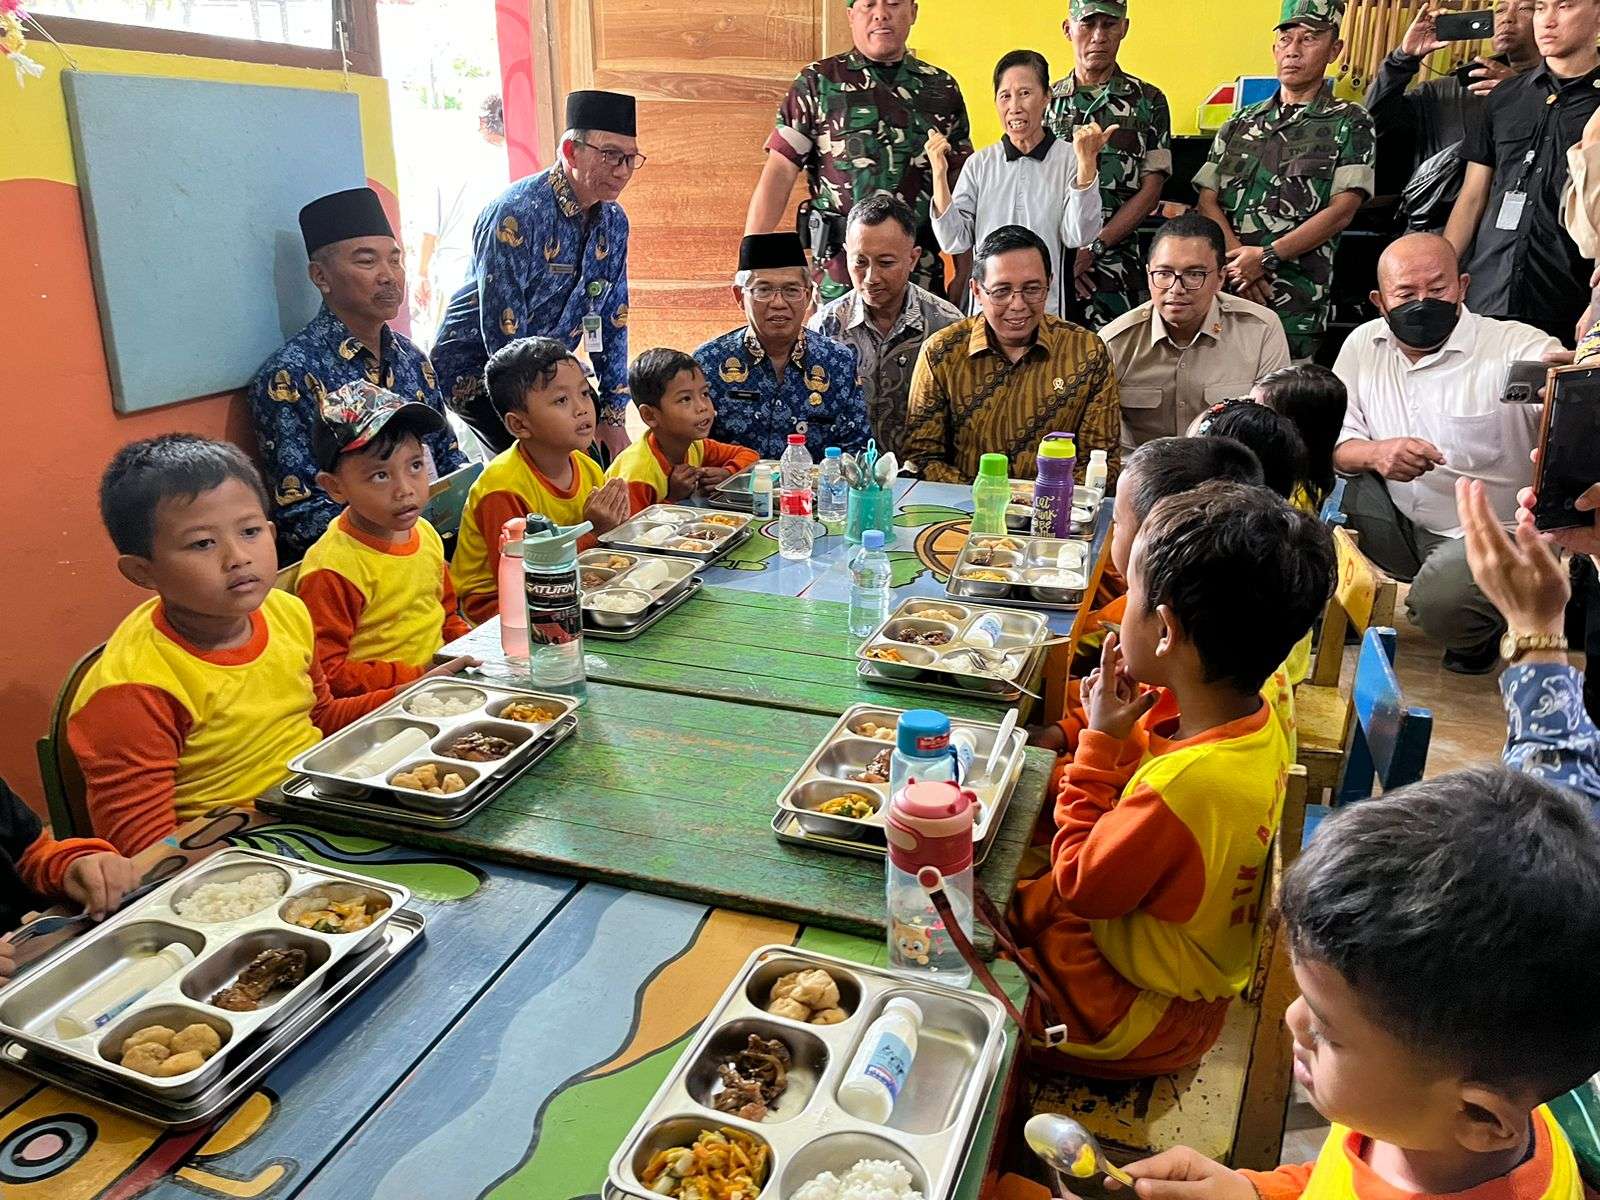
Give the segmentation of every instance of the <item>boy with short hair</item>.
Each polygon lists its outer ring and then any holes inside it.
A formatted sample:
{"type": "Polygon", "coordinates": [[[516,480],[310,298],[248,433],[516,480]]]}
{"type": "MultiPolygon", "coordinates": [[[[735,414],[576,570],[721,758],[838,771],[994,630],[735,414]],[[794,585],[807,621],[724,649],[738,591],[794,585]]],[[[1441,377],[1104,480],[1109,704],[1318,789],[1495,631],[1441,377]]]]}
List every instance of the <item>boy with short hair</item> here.
{"type": "Polygon", "coordinates": [[[501,530],[507,520],[539,513],[560,526],[591,522],[594,531],[579,542],[580,549],[595,545],[595,536],[620,526],[628,517],[628,488],[621,479],[607,481],[599,465],[585,451],[594,439],[596,416],[593,392],[576,357],[562,343],[538,336],[511,342],[493,355],[484,370],[489,399],[516,442],[487,465],[469,492],[450,572],[466,618],[478,624],[495,614],[498,606],[497,571],[501,530]]]}
{"type": "Polygon", "coordinates": [[[345,699],[333,699],[315,656],[311,617],[298,597],[274,588],[277,560],[265,489],[256,468],[237,447],[188,434],[169,434],[125,445],[108,467],[101,484],[101,515],[119,554],[117,568],[132,584],[157,594],[124,618],[86,675],[70,709],[67,737],[88,784],[88,805],[95,830],[122,853],[132,855],[168,835],[181,822],[226,805],[245,805],[285,776],[287,761],[333,731],[387,701],[392,691],[345,699]]]}
{"type": "Polygon", "coordinates": [[[1262,488],[1216,482],[1159,502],[1142,525],[1130,555],[1128,604],[1120,635],[1107,636],[1100,665],[1083,686],[1089,724],[1062,779],[1049,874],[1018,889],[1015,928],[1071,1035],[1063,1050],[1074,1072],[1107,1077],[1147,1076],[1192,1067],[1219,1035],[1228,1003],[1249,982],[1262,877],[1294,757],[1290,729],[1263,689],[1332,589],[1336,561],[1327,529],[1262,488]],[[1140,724],[1164,688],[1177,704],[1172,718],[1153,727],[1140,724]]]}
{"type": "Polygon", "coordinates": [[[649,432],[644,439],[624,449],[610,466],[606,477],[628,482],[630,516],[656,503],[683,501],[698,491],[711,488],[759,460],[755,451],[708,438],[716,413],[707,379],[694,357],[671,348],[653,348],[640,355],[629,370],[630,393],[649,432]]]}
{"type": "Polygon", "coordinates": [[[1287,1011],[1297,1079],[1332,1128],[1317,1160],[1268,1172],[1233,1171],[1184,1147],[1129,1165],[1140,1200],[1372,1200],[1468,1195],[1477,1200],[1578,1200],[1585,1193],[1571,1146],[1545,1104],[1586,1082],[1600,1067],[1600,956],[1600,834],[1578,800],[1533,778],[1497,766],[1447,774],[1334,812],[1285,876],[1280,903],[1301,995],[1287,1011]]]}
{"type": "MultiPolygon", "coordinates": [[[[1233,439],[1213,437],[1164,437],[1143,444],[1125,461],[1114,499],[1110,557],[1119,578],[1126,578],[1132,545],[1142,523],[1160,500],[1195,489],[1208,481],[1223,481],[1255,486],[1263,484],[1263,470],[1254,453],[1233,439]]],[[[1032,744],[1059,754],[1074,752],[1085,721],[1079,679],[1076,675],[1068,680],[1063,719],[1033,734],[1032,744]]],[[[1100,637],[1105,625],[1120,625],[1128,602],[1125,592],[1089,615],[1085,621],[1086,633],[1100,637]]]]}
{"type": "Polygon", "coordinates": [[[430,484],[422,436],[446,428],[445,418],[426,404],[410,402],[363,379],[325,395],[311,434],[319,488],[345,508],[304,556],[295,589],[310,611],[316,632],[316,654],[333,695],[350,696],[412,682],[428,671],[440,646],[470,631],[459,614],[439,535],[422,515],[430,484]]]}

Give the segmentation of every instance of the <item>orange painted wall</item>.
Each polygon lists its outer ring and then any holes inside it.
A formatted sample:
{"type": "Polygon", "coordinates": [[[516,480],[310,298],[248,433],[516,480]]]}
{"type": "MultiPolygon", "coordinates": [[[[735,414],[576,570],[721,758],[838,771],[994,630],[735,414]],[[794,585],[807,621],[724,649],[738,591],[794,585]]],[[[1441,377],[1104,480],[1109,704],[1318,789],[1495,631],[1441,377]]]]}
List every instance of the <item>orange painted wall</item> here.
{"type": "MultiPolygon", "coordinates": [[[[113,409],[56,62],[49,47],[34,47],[49,72],[17,92],[9,70],[0,79],[0,244],[0,535],[0,773],[37,808],[43,801],[34,748],[61,680],[74,660],[106,637],[143,594],[121,579],[98,515],[97,488],[101,470],[118,447],[143,437],[177,430],[230,439],[254,451],[247,410],[239,393],[200,399],[124,417],[113,409]]],[[[344,86],[340,74],[96,49],[70,48],[83,69],[334,89],[344,86]]],[[[385,82],[351,77],[361,103],[367,170],[400,228],[394,202],[395,170],[385,82]]],[[[179,237],[170,269],[195,272],[200,287],[205,265],[183,262],[179,237]]]]}

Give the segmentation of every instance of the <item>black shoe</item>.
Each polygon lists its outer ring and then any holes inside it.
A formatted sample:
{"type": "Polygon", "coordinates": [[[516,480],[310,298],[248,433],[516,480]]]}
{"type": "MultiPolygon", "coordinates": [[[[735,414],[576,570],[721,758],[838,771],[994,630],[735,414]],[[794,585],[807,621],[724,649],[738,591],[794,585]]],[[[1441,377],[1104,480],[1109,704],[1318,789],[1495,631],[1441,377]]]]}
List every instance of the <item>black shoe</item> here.
{"type": "Polygon", "coordinates": [[[1471,676],[1481,676],[1493,673],[1498,667],[1500,660],[1498,644],[1493,643],[1481,649],[1468,651],[1446,650],[1442,662],[1445,669],[1456,674],[1471,676]]]}

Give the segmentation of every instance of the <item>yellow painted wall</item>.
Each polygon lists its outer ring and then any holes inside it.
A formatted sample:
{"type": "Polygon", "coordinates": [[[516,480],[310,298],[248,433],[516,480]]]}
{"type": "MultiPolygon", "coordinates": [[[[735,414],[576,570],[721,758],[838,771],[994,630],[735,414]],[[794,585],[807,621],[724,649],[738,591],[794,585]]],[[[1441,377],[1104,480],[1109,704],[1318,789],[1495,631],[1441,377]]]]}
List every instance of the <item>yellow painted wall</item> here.
{"type": "MultiPolygon", "coordinates": [[[[1197,108],[1217,85],[1243,74],[1273,74],[1271,49],[1274,25],[1281,11],[1281,0],[1130,0],[1131,30],[1119,56],[1124,69],[1161,87],[1171,104],[1174,133],[1197,133],[1197,108]]],[[[919,17],[911,40],[917,55],[955,74],[962,87],[972,118],[975,145],[980,147],[998,140],[1001,133],[992,102],[992,69],[1002,54],[1017,48],[1035,49],[1047,56],[1055,79],[1064,76],[1072,66],[1072,48],[1061,27],[1067,8],[1066,0],[921,0],[919,17]]]]}

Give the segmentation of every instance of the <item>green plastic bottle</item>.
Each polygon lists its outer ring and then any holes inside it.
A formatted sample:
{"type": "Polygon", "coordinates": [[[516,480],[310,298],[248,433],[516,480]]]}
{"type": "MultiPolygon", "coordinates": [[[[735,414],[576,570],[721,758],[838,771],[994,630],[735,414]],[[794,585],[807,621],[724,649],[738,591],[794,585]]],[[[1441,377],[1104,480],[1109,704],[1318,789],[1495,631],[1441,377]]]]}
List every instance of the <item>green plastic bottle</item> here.
{"type": "Polygon", "coordinates": [[[1002,535],[1006,533],[1005,511],[1010,501],[1009,462],[1004,454],[988,453],[981,456],[979,473],[972,486],[974,510],[971,531],[973,535],[1002,535]]]}

